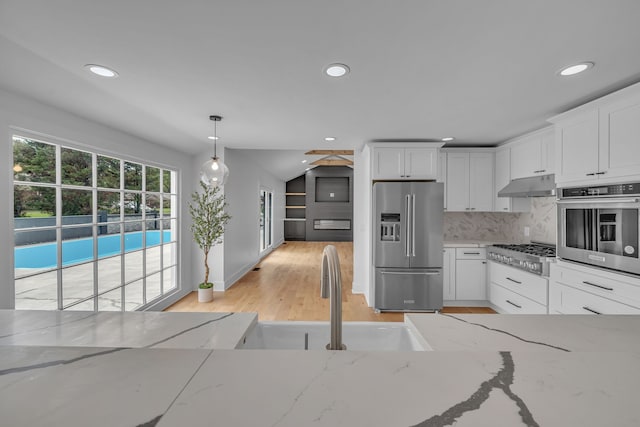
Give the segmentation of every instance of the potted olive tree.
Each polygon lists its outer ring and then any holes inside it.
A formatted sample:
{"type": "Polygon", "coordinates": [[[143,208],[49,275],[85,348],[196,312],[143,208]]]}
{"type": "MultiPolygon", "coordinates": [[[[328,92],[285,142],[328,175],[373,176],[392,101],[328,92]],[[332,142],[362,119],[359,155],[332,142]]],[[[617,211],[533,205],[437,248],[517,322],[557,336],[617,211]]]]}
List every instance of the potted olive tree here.
{"type": "Polygon", "coordinates": [[[202,192],[194,192],[192,195],[192,201],[189,205],[189,209],[192,219],[191,229],[195,241],[204,254],[204,264],[205,268],[204,281],[198,285],[198,302],[208,302],[213,300],[213,283],[209,283],[209,275],[210,271],[208,263],[208,257],[211,247],[222,242],[222,237],[224,233],[224,228],[226,224],[231,217],[225,212],[226,204],[224,195],[220,194],[220,187],[216,186],[214,188],[201,183],[202,192]]]}

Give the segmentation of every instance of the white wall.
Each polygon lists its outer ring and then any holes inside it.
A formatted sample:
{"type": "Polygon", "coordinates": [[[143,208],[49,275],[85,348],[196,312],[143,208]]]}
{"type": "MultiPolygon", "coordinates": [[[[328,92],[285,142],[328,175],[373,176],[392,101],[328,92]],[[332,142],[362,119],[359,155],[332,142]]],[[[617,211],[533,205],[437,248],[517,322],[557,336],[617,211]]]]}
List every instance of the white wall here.
{"type": "Polygon", "coordinates": [[[370,307],[373,302],[371,298],[373,294],[371,275],[372,263],[371,234],[371,192],[370,159],[370,149],[367,145],[360,151],[355,149],[354,156],[354,195],[353,214],[354,222],[353,245],[353,280],[352,289],[353,293],[363,293],[370,307]]]}
{"type": "Polygon", "coordinates": [[[259,262],[261,257],[259,244],[260,188],[266,188],[274,192],[273,233],[273,247],[280,245],[284,239],[285,189],[285,182],[269,173],[262,165],[256,162],[250,157],[243,154],[241,150],[237,150],[226,148],[224,161],[231,171],[224,190],[228,208],[228,212],[232,217],[225,230],[223,264],[223,283],[215,281],[216,289],[228,288],[259,262]]]}
{"type": "Polygon", "coordinates": [[[79,148],[89,148],[93,151],[172,168],[178,171],[179,186],[180,224],[179,257],[181,264],[178,293],[154,306],[160,310],[192,290],[191,267],[192,249],[187,208],[188,196],[193,190],[193,181],[188,177],[193,174],[192,167],[193,159],[191,155],[179,152],[135,137],[105,126],[6,91],[0,89],[0,198],[3,202],[0,207],[0,288],[0,308],[14,308],[13,229],[13,214],[12,135],[16,133],[79,148]]]}

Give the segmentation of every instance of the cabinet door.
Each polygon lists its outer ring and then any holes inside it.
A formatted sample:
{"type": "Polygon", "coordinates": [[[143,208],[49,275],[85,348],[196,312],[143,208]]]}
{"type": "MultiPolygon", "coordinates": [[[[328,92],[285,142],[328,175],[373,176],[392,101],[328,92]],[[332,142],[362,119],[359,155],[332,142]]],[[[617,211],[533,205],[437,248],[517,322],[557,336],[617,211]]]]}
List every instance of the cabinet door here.
{"type": "Polygon", "coordinates": [[[534,136],[511,147],[511,178],[514,179],[538,175],[542,169],[541,164],[541,138],[538,136],[534,136]]]}
{"type": "Polygon", "coordinates": [[[506,212],[510,212],[510,198],[504,197],[497,197],[497,193],[510,182],[510,148],[498,150],[495,154],[495,173],[494,177],[495,185],[495,211],[506,212]]]}
{"type": "Polygon", "coordinates": [[[438,175],[438,150],[434,148],[406,148],[404,151],[404,172],[405,178],[416,179],[437,179],[438,175]]]}
{"type": "Polygon", "coordinates": [[[486,300],[486,261],[480,260],[456,260],[456,300],[486,300]]]}
{"type": "Polygon", "coordinates": [[[375,148],[373,151],[373,168],[372,179],[398,179],[404,177],[404,148],[375,148]]]}
{"type": "Polygon", "coordinates": [[[438,171],[438,177],[437,182],[441,182],[444,183],[444,210],[447,211],[447,184],[446,180],[447,168],[447,156],[446,152],[439,152],[438,171]]]}
{"type": "Polygon", "coordinates": [[[494,183],[493,179],[494,171],[494,153],[470,153],[469,162],[469,209],[475,211],[493,211],[494,193],[494,183]]]}
{"type": "Polygon", "coordinates": [[[555,173],[555,134],[553,128],[548,129],[550,130],[544,132],[541,136],[541,165],[540,174],[550,174],[555,173]]]}
{"type": "Polygon", "coordinates": [[[598,146],[599,142],[598,127],[598,110],[594,109],[556,124],[556,183],[596,179],[598,170],[598,146]]]}
{"type": "Polygon", "coordinates": [[[443,300],[455,300],[456,296],[455,289],[455,261],[455,248],[445,248],[443,251],[443,300]]]}
{"type": "Polygon", "coordinates": [[[640,95],[600,108],[600,173],[601,178],[627,177],[640,175],[640,95]]]}
{"type": "Polygon", "coordinates": [[[550,284],[550,296],[549,313],[576,314],[640,314],[640,309],[579,290],[561,283],[552,281],[550,284]]]}
{"type": "Polygon", "coordinates": [[[446,180],[447,184],[446,189],[447,211],[469,211],[469,153],[455,153],[449,152],[447,155],[447,176],[446,180]]]}

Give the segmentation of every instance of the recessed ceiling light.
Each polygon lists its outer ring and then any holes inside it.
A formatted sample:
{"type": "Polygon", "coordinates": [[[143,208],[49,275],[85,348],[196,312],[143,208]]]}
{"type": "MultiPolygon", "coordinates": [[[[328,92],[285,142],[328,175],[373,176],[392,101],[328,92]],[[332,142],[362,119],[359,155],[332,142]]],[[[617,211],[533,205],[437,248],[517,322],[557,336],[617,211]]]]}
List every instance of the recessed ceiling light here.
{"type": "Polygon", "coordinates": [[[445,142],[454,140],[454,138],[452,137],[445,137],[441,139],[441,140],[445,142]]]}
{"type": "Polygon", "coordinates": [[[301,161],[303,164],[308,162],[307,161],[306,159],[301,161]]]}
{"type": "Polygon", "coordinates": [[[564,76],[569,76],[577,74],[587,70],[594,66],[594,62],[583,62],[581,63],[572,65],[565,67],[558,72],[559,75],[564,76]]]}
{"type": "Polygon", "coordinates": [[[118,77],[119,74],[114,70],[107,67],[95,64],[86,64],[85,67],[86,68],[93,73],[102,77],[113,78],[118,77]]]}
{"type": "Polygon", "coordinates": [[[325,137],[324,139],[329,142],[331,141],[335,141],[336,139],[336,137],[325,137]]]}
{"type": "Polygon", "coordinates": [[[341,77],[349,73],[350,69],[347,65],[338,63],[328,65],[325,69],[325,73],[330,76],[333,77],[341,77]]]}
{"type": "Polygon", "coordinates": [[[208,139],[212,140],[216,140],[220,139],[220,137],[214,136],[208,136],[208,139]]]}

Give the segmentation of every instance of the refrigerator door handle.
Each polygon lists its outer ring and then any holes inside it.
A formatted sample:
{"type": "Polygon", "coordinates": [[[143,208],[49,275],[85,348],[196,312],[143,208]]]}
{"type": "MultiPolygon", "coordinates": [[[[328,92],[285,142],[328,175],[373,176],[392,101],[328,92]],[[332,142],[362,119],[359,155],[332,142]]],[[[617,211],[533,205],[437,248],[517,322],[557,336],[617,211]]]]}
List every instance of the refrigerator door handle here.
{"type": "Polygon", "coordinates": [[[415,257],[415,237],[416,239],[415,232],[415,193],[411,195],[412,203],[412,212],[411,216],[412,226],[411,253],[412,256],[415,257]]]}
{"type": "Polygon", "coordinates": [[[405,248],[405,255],[410,257],[410,205],[410,195],[406,194],[405,197],[405,225],[406,223],[405,230],[405,240],[404,244],[405,248]]]}
{"type": "Polygon", "coordinates": [[[385,271],[381,271],[380,274],[385,275],[420,275],[431,276],[440,275],[442,271],[438,270],[437,271],[433,271],[413,272],[407,272],[385,271]]]}

